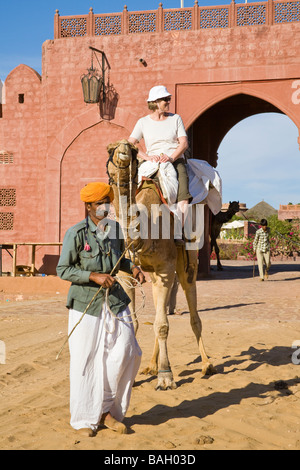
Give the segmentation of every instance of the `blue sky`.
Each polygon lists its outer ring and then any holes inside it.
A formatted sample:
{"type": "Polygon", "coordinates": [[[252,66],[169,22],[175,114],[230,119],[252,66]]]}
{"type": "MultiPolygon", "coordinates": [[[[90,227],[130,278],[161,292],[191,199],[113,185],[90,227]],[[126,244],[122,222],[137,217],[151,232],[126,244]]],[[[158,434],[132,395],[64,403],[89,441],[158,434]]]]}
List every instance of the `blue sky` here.
{"type": "MultiPolygon", "coordinates": [[[[238,123],[225,137],[219,149],[218,169],[223,182],[223,201],[236,200],[246,203],[249,209],[263,199],[278,210],[279,204],[300,203],[300,155],[298,142],[298,130],[289,118],[283,115],[270,113],[251,117],[238,123]]],[[[159,1],[153,0],[113,0],[109,2],[102,0],[18,0],[12,1],[0,0],[0,78],[3,82],[11,70],[22,63],[31,67],[41,74],[41,53],[43,41],[53,39],[54,17],[56,8],[63,15],[87,14],[91,6],[95,13],[120,12],[126,4],[129,11],[148,10],[158,9],[159,1]]],[[[231,0],[198,0],[198,5],[209,5],[228,4],[231,0]]],[[[180,8],[180,0],[166,0],[162,2],[164,8],[180,8]]],[[[193,6],[195,0],[184,0],[184,7],[193,6]]]]}

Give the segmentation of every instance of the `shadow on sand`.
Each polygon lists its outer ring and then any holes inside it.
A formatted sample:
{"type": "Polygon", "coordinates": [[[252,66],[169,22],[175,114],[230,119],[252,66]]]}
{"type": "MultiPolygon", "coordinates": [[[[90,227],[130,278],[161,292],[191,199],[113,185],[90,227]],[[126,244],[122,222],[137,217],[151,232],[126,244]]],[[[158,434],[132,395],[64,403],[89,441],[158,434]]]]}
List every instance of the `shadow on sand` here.
{"type": "MultiPolygon", "coordinates": [[[[209,277],[202,279],[203,281],[228,279],[238,279],[249,278],[253,277],[253,266],[254,268],[254,274],[256,278],[258,275],[258,271],[257,260],[254,265],[253,261],[238,262],[222,260],[223,271],[217,271],[217,266],[212,261],[211,268],[211,274],[209,277]]],[[[280,273],[287,273],[287,277],[284,280],[286,281],[300,279],[300,264],[296,261],[294,262],[292,261],[288,263],[282,262],[272,261],[270,270],[269,272],[270,276],[269,281],[272,281],[272,275],[280,273]],[[299,272],[299,277],[289,277],[288,273],[292,273],[299,272]]]]}
{"type": "MultiPolygon", "coordinates": [[[[243,387],[223,392],[214,392],[209,395],[190,400],[186,399],[174,407],[161,404],[155,405],[150,409],[139,415],[134,415],[126,420],[127,425],[156,425],[168,422],[173,419],[184,418],[195,416],[202,419],[232,405],[239,404],[242,400],[250,398],[273,399],[294,394],[290,388],[300,383],[300,378],[296,376],[295,378],[287,380],[278,380],[268,383],[250,383],[243,387]],[[277,396],[273,395],[274,391],[277,391],[277,396]]],[[[224,357],[224,362],[217,367],[218,371],[223,374],[229,375],[235,372],[236,370],[251,371],[260,367],[265,364],[275,367],[290,363],[292,350],[287,347],[276,346],[270,349],[265,348],[263,344],[261,348],[250,347],[247,351],[242,351],[240,355],[233,358],[229,358],[224,357]]],[[[194,374],[201,374],[201,369],[197,368],[193,370],[183,370],[178,376],[182,378],[177,382],[177,386],[180,387],[195,380],[194,374]]],[[[201,358],[200,356],[187,365],[201,363],[201,358]]],[[[144,380],[148,382],[152,381],[154,377],[144,380]]],[[[262,399],[262,406],[264,402],[262,399]]]]}

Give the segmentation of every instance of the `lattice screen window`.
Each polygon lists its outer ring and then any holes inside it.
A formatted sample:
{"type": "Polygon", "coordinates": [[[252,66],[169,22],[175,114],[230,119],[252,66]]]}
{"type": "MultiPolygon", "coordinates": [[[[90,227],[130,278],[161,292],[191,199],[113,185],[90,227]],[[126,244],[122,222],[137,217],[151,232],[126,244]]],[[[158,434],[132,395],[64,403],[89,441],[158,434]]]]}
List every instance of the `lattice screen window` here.
{"type": "Polygon", "coordinates": [[[119,15],[114,15],[110,16],[101,16],[95,17],[95,35],[117,35],[121,34],[121,16],[119,15]]]}
{"type": "Polygon", "coordinates": [[[156,30],[156,13],[154,12],[152,13],[144,13],[130,14],[129,17],[129,33],[134,33],[155,32],[156,30]]]}
{"type": "Polygon", "coordinates": [[[0,188],[0,206],[5,207],[11,207],[16,206],[16,189],[6,189],[0,188]]]}
{"type": "Polygon", "coordinates": [[[266,5],[248,5],[246,6],[237,7],[237,26],[242,26],[261,25],[266,23],[266,5]]]}
{"type": "Polygon", "coordinates": [[[5,151],[0,151],[0,165],[3,164],[12,164],[14,160],[13,154],[9,152],[5,151]]]}
{"type": "Polygon", "coordinates": [[[300,2],[287,2],[285,3],[275,3],[275,13],[274,11],[275,19],[275,23],[297,22],[300,21],[300,2]]]}
{"type": "Polygon", "coordinates": [[[213,28],[225,28],[229,27],[229,13],[228,8],[217,8],[213,9],[200,9],[200,29],[213,28]]]}
{"type": "Polygon", "coordinates": [[[192,10],[178,10],[174,11],[164,12],[164,29],[165,31],[174,30],[191,30],[192,26],[192,10]]]}
{"type": "Polygon", "coordinates": [[[73,18],[61,19],[61,37],[70,37],[85,36],[87,33],[87,22],[86,18],[82,17],[83,18],[79,17],[80,18],[73,18]]]}
{"type": "Polygon", "coordinates": [[[14,214],[11,212],[0,212],[0,231],[3,230],[13,230],[14,220],[14,214]]]}

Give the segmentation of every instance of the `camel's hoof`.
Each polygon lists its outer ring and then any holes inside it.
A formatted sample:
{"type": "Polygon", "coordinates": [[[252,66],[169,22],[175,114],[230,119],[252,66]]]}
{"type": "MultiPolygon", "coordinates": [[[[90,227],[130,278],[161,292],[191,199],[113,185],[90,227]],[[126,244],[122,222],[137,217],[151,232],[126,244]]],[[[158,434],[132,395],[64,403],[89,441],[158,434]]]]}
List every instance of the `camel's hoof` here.
{"type": "Polygon", "coordinates": [[[145,375],[150,375],[154,376],[153,375],[157,376],[158,371],[157,368],[149,367],[147,367],[141,371],[140,374],[145,375]]]}
{"type": "Polygon", "coordinates": [[[173,390],[177,388],[176,382],[172,381],[173,382],[168,385],[160,383],[159,382],[155,388],[156,391],[158,391],[173,390]]]}
{"type": "Polygon", "coordinates": [[[158,375],[158,380],[157,385],[155,388],[155,390],[173,390],[177,388],[177,386],[173,378],[172,372],[159,372],[158,375]]]}
{"type": "Polygon", "coordinates": [[[217,374],[217,370],[216,369],[211,363],[203,365],[202,370],[202,374],[204,375],[211,376],[217,374]]]}

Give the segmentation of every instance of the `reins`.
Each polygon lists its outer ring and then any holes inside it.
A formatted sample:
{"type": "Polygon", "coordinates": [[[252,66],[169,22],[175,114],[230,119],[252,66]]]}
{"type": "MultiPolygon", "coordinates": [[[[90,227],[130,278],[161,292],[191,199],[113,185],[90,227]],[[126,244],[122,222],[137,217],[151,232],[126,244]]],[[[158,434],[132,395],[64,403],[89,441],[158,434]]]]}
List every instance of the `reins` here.
{"type": "Polygon", "coordinates": [[[111,316],[115,321],[113,330],[109,331],[105,328],[107,333],[111,334],[114,333],[116,326],[116,320],[123,322],[127,324],[133,324],[138,318],[137,313],[145,307],[145,299],[146,297],[144,291],[140,282],[135,279],[131,276],[121,277],[123,276],[115,276],[118,282],[125,284],[127,288],[135,288],[139,287],[142,297],[141,305],[134,311],[135,319],[132,319],[132,314],[124,315],[121,317],[113,313],[109,306],[108,298],[109,294],[109,289],[111,288],[106,288],[105,299],[106,297],[106,305],[107,309],[111,316]],[[133,279],[133,282],[129,281],[129,279],[133,279]],[[129,320],[124,320],[126,318],[129,320]]]}
{"type": "MultiPolygon", "coordinates": [[[[127,225],[127,213],[125,220],[123,207],[121,203],[121,196],[120,187],[129,187],[129,200],[131,204],[133,194],[133,185],[136,181],[136,178],[138,174],[138,164],[136,155],[132,153],[132,157],[129,162],[126,166],[122,166],[119,164],[119,160],[118,155],[116,163],[113,158],[116,150],[119,147],[117,146],[110,150],[108,159],[106,165],[107,170],[107,174],[109,178],[109,184],[117,186],[118,192],[120,216],[120,218],[124,226],[124,221],[127,225]],[[121,183],[120,180],[120,171],[125,170],[129,168],[129,177],[127,182],[121,183]],[[116,181],[110,174],[108,167],[111,162],[116,169],[119,170],[116,181]],[[134,176],[132,173],[132,166],[135,161],[136,163],[136,168],[134,176]]],[[[131,255],[129,251],[129,257],[134,260],[135,258],[134,248],[133,251],[133,258],[131,258],[131,255]]],[[[125,246],[127,242],[127,237],[124,236],[125,246]]],[[[130,223],[132,222],[133,218],[130,218],[130,223]]]]}
{"type": "Polygon", "coordinates": [[[115,185],[119,184],[120,187],[124,187],[129,186],[131,182],[135,180],[138,173],[138,164],[136,167],[136,171],[133,177],[131,176],[129,182],[121,183],[116,183],[115,181],[110,174],[108,168],[109,163],[111,163],[119,170],[124,170],[130,167],[130,176],[131,174],[132,163],[132,159],[130,159],[130,161],[128,165],[123,167],[116,164],[113,160],[114,150],[115,152],[116,148],[111,151],[111,152],[107,161],[106,165],[107,173],[109,180],[109,184],[111,185],[115,185]]]}

